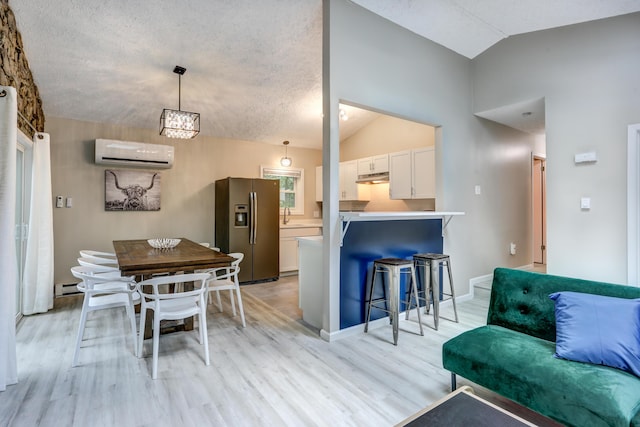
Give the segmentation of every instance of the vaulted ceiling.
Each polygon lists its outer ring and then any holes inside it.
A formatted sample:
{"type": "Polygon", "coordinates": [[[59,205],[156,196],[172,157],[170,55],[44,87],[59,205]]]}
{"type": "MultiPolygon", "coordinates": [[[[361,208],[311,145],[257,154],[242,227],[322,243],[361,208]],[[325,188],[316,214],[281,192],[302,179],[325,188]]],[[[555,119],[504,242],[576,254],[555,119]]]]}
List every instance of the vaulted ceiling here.
{"type": "MultiPolygon", "coordinates": [[[[178,77],[172,71],[176,64],[188,68],[182,79],[181,108],[201,113],[201,134],[206,135],[279,144],[286,139],[295,147],[320,148],[322,139],[321,68],[322,0],[189,0],[188,5],[184,2],[157,0],[134,1],[72,0],[10,0],[34,78],[39,89],[46,115],[156,130],[162,108],[178,108],[178,77]]],[[[640,0],[352,0],[357,4],[466,57],[473,58],[500,40],[513,35],[640,11],[640,0]]]]}

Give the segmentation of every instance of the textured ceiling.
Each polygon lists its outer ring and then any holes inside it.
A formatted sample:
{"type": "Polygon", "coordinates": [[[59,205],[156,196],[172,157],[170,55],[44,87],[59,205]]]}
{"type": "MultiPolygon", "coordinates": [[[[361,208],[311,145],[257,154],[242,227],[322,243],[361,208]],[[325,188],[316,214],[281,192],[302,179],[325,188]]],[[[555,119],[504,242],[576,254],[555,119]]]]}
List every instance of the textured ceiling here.
{"type": "MultiPolygon", "coordinates": [[[[292,147],[320,148],[322,139],[321,60],[322,0],[190,0],[186,2],[159,0],[134,1],[130,0],[10,0],[22,36],[26,54],[42,99],[45,115],[157,130],[161,109],[178,107],[178,77],[172,71],[176,64],[188,69],[182,80],[182,110],[201,112],[201,134],[277,144],[290,139],[292,147]]],[[[419,34],[470,58],[510,35],[632,12],[640,10],[640,0],[402,0],[353,0],[359,4],[419,34]]],[[[343,125],[356,126],[359,120],[350,120],[343,125]]]]}

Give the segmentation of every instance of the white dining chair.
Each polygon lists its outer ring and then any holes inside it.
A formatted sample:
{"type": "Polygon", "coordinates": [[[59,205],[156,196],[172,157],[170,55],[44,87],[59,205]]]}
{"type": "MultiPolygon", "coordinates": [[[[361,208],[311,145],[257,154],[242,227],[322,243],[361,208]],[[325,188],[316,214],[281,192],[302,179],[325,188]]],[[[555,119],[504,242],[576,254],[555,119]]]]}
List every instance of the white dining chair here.
{"type": "Polygon", "coordinates": [[[134,346],[134,353],[138,354],[136,345],[137,337],[134,303],[141,299],[136,290],[136,284],[133,277],[115,277],[109,272],[101,272],[89,266],[76,266],[71,268],[72,275],[82,281],[76,286],[84,295],[80,321],[73,358],[72,367],[78,366],[79,352],[83,338],[86,321],[89,313],[95,311],[120,307],[124,307],[129,318],[134,346]]]}
{"type": "Polygon", "coordinates": [[[199,242],[200,245],[211,249],[216,251],[220,251],[220,248],[216,247],[211,247],[209,242],[199,242]]]}
{"type": "Polygon", "coordinates": [[[240,288],[238,278],[238,274],[240,270],[239,265],[244,257],[244,253],[229,253],[228,255],[235,259],[230,266],[224,267],[220,267],[207,270],[211,274],[211,278],[207,281],[207,301],[211,298],[210,293],[216,290],[217,303],[219,310],[223,311],[220,295],[220,291],[229,290],[233,315],[236,316],[236,311],[234,297],[234,291],[237,299],[243,328],[246,327],[244,312],[240,288]]]}
{"type": "Polygon", "coordinates": [[[113,273],[113,276],[116,277],[121,276],[121,273],[118,267],[112,264],[104,264],[98,263],[92,258],[87,258],[81,257],[77,259],[79,266],[91,267],[94,272],[101,273],[113,273]]]}
{"type": "Polygon", "coordinates": [[[138,357],[142,357],[143,352],[144,332],[146,320],[146,310],[153,310],[153,345],[152,378],[157,379],[158,355],[161,320],[178,320],[198,315],[199,342],[204,346],[205,356],[205,364],[210,366],[206,318],[206,281],[210,277],[210,273],[194,273],[192,274],[179,274],[152,278],[138,283],[138,291],[141,295],[140,326],[140,332],[138,342],[138,357]],[[166,284],[193,282],[194,290],[174,293],[166,291],[166,284]]]}
{"type": "Polygon", "coordinates": [[[89,257],[94,256],[104,258],[109,258],[116,259],[116,254],[112,252],[107,252],[91,250],[84,249],[79,251],[81,257],[89,257]]]}
{"type": "Polygon", "coordinates": [[[108,257],[108,253],[94,251],[84,250],[79,250],[80,257],[95,264],[108,265],[112,266],[117,267],[118,265],[117,259],[113,256],[109,256],[108,257]],[[107,255],[99,255],[101,254],[107,254],[107,255]]]}

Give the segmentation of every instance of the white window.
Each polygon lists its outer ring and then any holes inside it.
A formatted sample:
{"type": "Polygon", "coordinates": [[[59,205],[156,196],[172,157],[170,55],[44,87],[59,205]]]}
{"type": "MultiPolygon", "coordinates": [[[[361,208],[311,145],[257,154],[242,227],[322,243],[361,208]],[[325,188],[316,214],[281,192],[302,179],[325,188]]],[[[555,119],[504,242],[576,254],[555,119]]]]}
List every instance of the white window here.
{"type": "Polygon", "coordinates": [[[286,208],[290,209],[291,214],[304,215],[304,170],[302,169],[288,167],[286,168],[278,168],[261,166],[261,174],[262,178],[279,180],[280,184],[280,206],[281,212],[286,208]]]}

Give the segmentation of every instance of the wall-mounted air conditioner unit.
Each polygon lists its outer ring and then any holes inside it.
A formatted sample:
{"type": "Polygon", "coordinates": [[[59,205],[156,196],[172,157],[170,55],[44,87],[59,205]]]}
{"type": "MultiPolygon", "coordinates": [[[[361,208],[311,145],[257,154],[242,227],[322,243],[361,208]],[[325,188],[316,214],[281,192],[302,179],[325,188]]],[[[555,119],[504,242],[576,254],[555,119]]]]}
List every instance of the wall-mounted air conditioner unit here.
{"type": "Polygon", "coordinates": [[[145,143],[103,139],[96,139],[95,144],[95,164],[134,166],[140,166],[152,168],[171,168],[174,160],[174,147],[166,145],[149,144],[145,143]]]}

